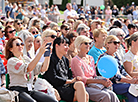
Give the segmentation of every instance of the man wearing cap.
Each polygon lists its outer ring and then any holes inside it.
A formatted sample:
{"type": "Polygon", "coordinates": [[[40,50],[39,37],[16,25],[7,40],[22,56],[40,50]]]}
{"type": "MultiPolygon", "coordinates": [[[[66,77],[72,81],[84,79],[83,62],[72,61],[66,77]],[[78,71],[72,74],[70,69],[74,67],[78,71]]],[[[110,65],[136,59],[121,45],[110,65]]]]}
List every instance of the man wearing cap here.
{"type": "Polygon", "coordinates": [[[68,21],[68,19],[78,19],[78,15],[76,11],[72,9],[72,7],[71,3],[67,3],[66,8],[67,8],[64,12],[65,21],[68,21]]]}
{"type": "Polygon", "coordinates": [[[134,24],[129,24],[128,27],[129,34],[125,36],[125,38],[129,37],[131,35],[135,32],[136,32],[136,25],[134,24]]]}
{"type": "Polygon", "coordinates": [[[90,38],[93,39],[93,33],[94,29],[102,28],[101,27],[101,21],[99,20],[93,20],[90,25],[90,38]]]}

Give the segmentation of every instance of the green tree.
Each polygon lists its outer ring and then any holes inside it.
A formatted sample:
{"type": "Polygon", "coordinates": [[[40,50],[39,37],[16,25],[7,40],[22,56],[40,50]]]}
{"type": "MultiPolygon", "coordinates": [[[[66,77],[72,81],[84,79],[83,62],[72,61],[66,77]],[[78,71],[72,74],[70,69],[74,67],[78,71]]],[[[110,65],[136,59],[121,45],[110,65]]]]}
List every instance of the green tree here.
{"type": "Polygon", "coordinates": [[[53,6],[53,0],[49,0],[49,2],[50,8],[52,4],[53,6]]]}
{"type": "Polygon", "coordinates": [[[62,0],[62,4],[60,9],[63,10],[65,10],[66,6],[66,5],[68,2],[68,0],[62,0]]]}
{"type": "Polygon", "coordinates": [[[138,5],[138,0],[112,0],[114,5],[117,5],[118,8],[120,8],[124,5],[125,7],[127,4],[128,2],[131,7],[133,1],[134,3],[135,1],[135,5],[138,5]]]}

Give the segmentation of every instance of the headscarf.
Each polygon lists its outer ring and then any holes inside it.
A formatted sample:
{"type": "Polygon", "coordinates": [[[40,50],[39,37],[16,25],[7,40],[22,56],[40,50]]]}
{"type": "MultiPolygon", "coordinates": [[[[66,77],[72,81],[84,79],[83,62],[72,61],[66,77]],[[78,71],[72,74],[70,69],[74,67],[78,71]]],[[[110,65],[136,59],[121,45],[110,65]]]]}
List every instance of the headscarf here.
{"type": "Polygon", "coordinates": [[[21,30],[18,34],[18,35],[23,41],[24,45],[23,54],[28,56],[28,52],[32,60],[35,56],[34,45],[33,43],[31,48],[27,53],[26,46],[25,42],[27,38],[31,36],[32,38],[33,36],[33,42],[34,40],[34,36],[27,30],[21,30]]]}

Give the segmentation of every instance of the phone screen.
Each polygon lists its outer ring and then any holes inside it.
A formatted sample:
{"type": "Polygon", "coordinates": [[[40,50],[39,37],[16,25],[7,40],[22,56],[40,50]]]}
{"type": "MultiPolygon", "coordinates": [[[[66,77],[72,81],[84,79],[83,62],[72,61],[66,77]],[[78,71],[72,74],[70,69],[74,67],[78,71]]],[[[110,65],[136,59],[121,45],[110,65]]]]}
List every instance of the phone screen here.
{"type": "Polygon", "coordinates": [[[46,49],[48,49],[48,51],[45,51],[44,56],[45,57],[50,56],[50,48],[52,43],[47,43],[46,46],[49,45],[46,49]]]}

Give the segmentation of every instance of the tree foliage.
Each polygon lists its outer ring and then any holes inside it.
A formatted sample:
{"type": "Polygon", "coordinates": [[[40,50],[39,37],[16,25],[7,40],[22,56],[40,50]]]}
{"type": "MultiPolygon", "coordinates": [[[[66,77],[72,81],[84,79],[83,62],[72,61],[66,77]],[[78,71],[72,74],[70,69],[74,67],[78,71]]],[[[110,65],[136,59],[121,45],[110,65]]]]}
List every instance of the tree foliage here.
{"type": "Polygon", "coordinates": [[[117,5],[118,8],[120,8],[124,5],[125,7],[127,4],[128,2],[131,7],[133,1],[134,3],[135,1],[135,5],[138,5],[138,0],[112,0],[115,5],[117,5]]]}

